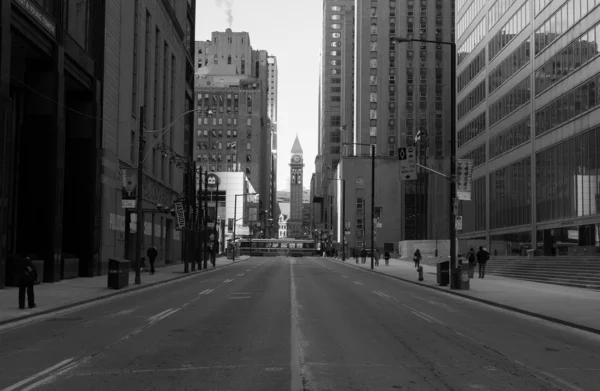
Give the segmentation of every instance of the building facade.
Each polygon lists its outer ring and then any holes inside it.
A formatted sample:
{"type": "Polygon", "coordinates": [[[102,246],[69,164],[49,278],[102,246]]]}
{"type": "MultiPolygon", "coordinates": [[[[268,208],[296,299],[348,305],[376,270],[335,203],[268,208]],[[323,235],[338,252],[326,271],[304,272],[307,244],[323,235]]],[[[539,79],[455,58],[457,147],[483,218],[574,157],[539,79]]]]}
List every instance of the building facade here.
{"type": "Polygon", "coordinates": [[[527,249],[537,249],[541,255],[559,255],[577,253],[596,253],[600,245],[599,194],[600,160],[596,157],[600,146],[600,71],[599,43],[600,35],[600,0],[568,0],[490,1],[457,1],[457,65],[457,123],[458,156],[474,159],[472,201],[461,201],[460,212],[463,216],[463,229],[459,235],[460,250],[479,244],[487,245],[493,255],[510,256],[524,255],[527,249]]]}
{"type": "Polygon", "coordinates": [[[356,4],[356,29],[355,92],[353,140],[355,145],[345,148],[338,175],[346,182],[346,201],[340,200],[342,181],[330,185],[336,189],[336,223],[333,227],[335,241],[341,242],[342,225],[350,226],[350,234],[344,238],[349,247],[371,246],[371,206],[375,207],[375,216],[385,217],[385,221],[380,221],[382,234],[376,236],[375,248],[394,247],[401,241],[448,239],[449,186],[445,178],[418,167],[416,180],[402,181],[399,176],[398,147],[415,147],[418,152],[418,163],[442,173],[450,173],[450,129],[447,125],[451,119],[450,79],[451,51],[449,45],[413,42],[397,44],[390,43],[390,38],[399,37],[447,42],[452,42],[454,29],[453,2],[444,0],[380,1],[358,0],[356,4]],[[368,184],[371,180],[371,146],[375,146],[375,186],[384,185],[391,197],[377,195],[373,205],[368,184]],[[341,202],[345,202],[345,221],[342,221],[341,202]]]}
{"type": "Polygon", "coordinates": [[[43,262],[39,277],[46,282],[57,282],[65,276],[61,270],[65,258],[76,259],[77,275],[92,276],[98,273],[98,256],[101,246],[102,201],[100,194],[100,173],[103,117],[102,106],[104,63],[105,0],[89,0],[80,4],[64,1],[9,0],[0,2],[0,273],[0,288],[15,284],[16,264],[21,257],[27,256],[43,262]]]}
{"type": "Polygon", "coordinates": [[[320,229],[329,230],[334,223],[330,212],[331,206],[331,197],[326,194],[330,184],[330,178],[340,160],[343,142],[347,140],[349,131],[353,125],[353,115],[354,37],[354,18],[355,8],[353,0],[323,0],[322,40],[319,90],[318,155],[315,166],[317,189],[317,195],[322,202],[315,207],[320,208],[319,219],[316,223],[320,229]]]}
{"type": "Polygon", "coordinates": [[[171,207],[176,199],[185,198],[184,176],[187,170],[176,162],[175,156],[190,157],[193,135],[193,108],[194,40],[195,2],[134,0],[125,2],[106,2],[105,59],[104,77],[106,81],[103,95],[104,121],[102,143],[102,244],[100,253],[101,269],[105,273],[108,258],[123,257],[131,260],[135,259],[137,217],[132,209],[124,209],[122,201],[122,184],[142,160],[144,174],[142,191],[143,227],[143,251],[152,244],[159,250],[158,263],[166,263],[182,259],[182,232],[177,229],[174,216],[157,211],[157,205],[171,207]],[[138,151],[140,130],[144,139],[143,156],[139,160],[138,151]],[[116,23],[121,20],[131,20],[126,24],[116,23]],[[146,111],[142,119],[141,106],[146,111]]]}
{"type": "MultiPolygon", "coordinates": [[[[267,221],[272,221],[276,208],[276,151],[273,147],[273,129],[271,120],[268,115],[269,109],[269,70],[268,55],[266,51],[251,49],[249,33],[243,32],[233,32],[229,28],[224,32],[213,32],[211,41],[196,42],[195,56],[196,60],[196,109],[195,156],[200,165],[210,171],[243,172],[260,195],[260,209],[267,217],[267,221]]],[[[271,112],[276,116],[276,108],[271,112]]]]}

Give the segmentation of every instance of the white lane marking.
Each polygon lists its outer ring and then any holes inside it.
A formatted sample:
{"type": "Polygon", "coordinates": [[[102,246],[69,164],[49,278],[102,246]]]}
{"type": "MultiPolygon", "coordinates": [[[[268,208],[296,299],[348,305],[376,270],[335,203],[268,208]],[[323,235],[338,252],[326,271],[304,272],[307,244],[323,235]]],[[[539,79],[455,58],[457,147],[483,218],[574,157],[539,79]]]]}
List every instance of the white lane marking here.
{"type": "Polygon", "coordinates": [[[546,376],[551,379],[560,384],[560,385],[566,387],[563,389],[568,390],[566,389],[573,391],[583,391],[585,390],[572,383],[566,380],[547,372],[543,371],[539,371],[542,375],[546,376]]]}
{"type": "Polygon", "coordinates": [[[63,374],[75,367],[82,364],[90,359],[92,357],[88,357],[84,359],[77,362],[73,362],[65,367],[59,368],[58,372],[56,372],[42,379],[37,382],[32,384],[27,387],[22,389],[21,391],[30,391],[40,386],[51,382],[58,377],[63,374]]]}
{"type": "Polygon", "coordinates": [[[240,276],[240,277],[245,275],[245,273],[241,273],[236,276],[240,276]]]}
{"type": "Polygon", "coordinates": [[[247,269],[246,272],[250,272],[251,270],[252,269],[247,269]]]}
{"type": "Polygon", "coordinates": [[[341,276],[344,278],[348,278],[348,276],[344,275],[341,276]]]}
{"type": "Polygon", "coordinates": [[[175,308],[177,309],[172,309],[165,313],[161,315],[156,317],[149,322],[152,324],[164,319],[180,310],[180,308],[175,308]]]}
{"type": "Polygon", "coordinates": [[[214,289],[207,289],[199,293],[199,295],[207,295],[214,291],[214,289]]]}
{"type": "Polygon", "coordinates": [[[233,279],[226,279],[228,280],[224,280],[223,283],[229,283],[233,281],[233,279]]]}
{"type": "Polygon", "coordinates": [[[434,323],[431,320],[423,316],[417,312],[415,312],[413,311],[412,313],[417,316],[421,318],[430,323],[434,323]]]}
{"type": "Polygon", "coordinates": [[[378,292],[376,293],[382,297],[389,298],[390,298],[390,296],[382,292],[378,292]]]}
{"type": "Polygon", "coordinates": [[[299,310],[300,304],[298,301],[295,282],[294,269],[295,259],[290,259],[290,304],[291,332],[290,336],[291,352],[291,376],[290,391],[302,391],[306,389],[303,383],[308,380],[309,374],[308,369],[304,364],[304,345],[307,343],[302,334],[300,327],[300,317],[299,310]]]}
{"type": "Polygon", "coordinates": [[[116,317],[130,314],[140,308],[141,307],[133,307],[135,308],[128,309],[112,314],[108,315],[106,318],[108,319],[116,317]]]}
{"type": "Polygon", "coordinates": [[[170,308],[160,313],[150,317],[151,318],[147,318],[149,319],[147,320],[151,322],[155,320],[154,319],[158,318],[166,313],[174,309],[170,308]]]}
{"type": "Polygon", "coordinates": [[[12,391],[32,381],[53,371],[65,366],[74,360],[74,358],[70,358],[60,362],[57,364],[44,370],[37,373],[17,383],[2,390],[3,391],[12,391]]]}
{"type": "Polygon", "coordinates": [[[357,281],[353,281],[355,284],[360,285],[365,285],[361,282],[357,281]]]}
{"type": "Polygon", "coordinates": [[[245,299],[249,299],[252,297],[250,296],[231,296],[233,297],[228,297],[229,300],[234,300],[245,299]]]}

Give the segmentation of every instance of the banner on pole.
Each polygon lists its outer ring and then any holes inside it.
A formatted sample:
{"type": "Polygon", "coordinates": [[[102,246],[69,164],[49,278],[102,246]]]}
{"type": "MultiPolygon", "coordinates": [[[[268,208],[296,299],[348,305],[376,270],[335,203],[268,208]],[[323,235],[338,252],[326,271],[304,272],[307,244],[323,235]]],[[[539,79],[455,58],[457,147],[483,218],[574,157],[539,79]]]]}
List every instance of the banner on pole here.
{"type": "Polygon", "coordinates": [[[185,213],[184,209],[183,204],[182,202],[176,202],[175,204],[175,208],[178,228],[185,228],[185,213]]]}
{"type": "Polygon", "coordinates": [[[473,166],[473,159],[457,159],[457,176],[456,181],[457,197],[459,200],[470,201],[471,199],[472,172],[473,166]]]}

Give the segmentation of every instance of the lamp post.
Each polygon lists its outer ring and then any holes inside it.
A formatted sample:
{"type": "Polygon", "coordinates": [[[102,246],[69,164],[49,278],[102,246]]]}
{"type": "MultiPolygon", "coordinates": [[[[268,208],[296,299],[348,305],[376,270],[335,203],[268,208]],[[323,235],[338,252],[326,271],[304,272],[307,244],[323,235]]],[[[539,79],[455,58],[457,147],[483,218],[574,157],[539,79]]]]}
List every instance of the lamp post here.
{"type": "Polygon", "coordinates": [[[374,229],[375,223],[375,175],[375,144],[348,143],[344,143],[343,145],[350,145],[369,146],[371,151],[371,269],[374,269],[374,249],[375,233],[374,229]]]}
{"type": "Polygon", "coordinates": [[[456,172],[456,54],[456,42],[449,42],[428,40],[410,39],[399,37],[393,37],[389,39],[391,43],[414,42],[432,43],[439,44],[449,45],[451,49],[451,61],[450,65],[451,77],[451,96],[450,101],[451,109],[450,138],[451,142],[450,173],[450,205],[449,228],[450,250],[450,285],[451,289],[456,289],[455,282],[453,277],[456,272],[456,234],[454,212],[454,207],[456,192],[456,182],[455,178],[456,172]]]}
{"type": "Polygon", "coordinates": [[[258,195],[258,193],[244,193],[242,194],[236,194],[234,197],[234,220],[233,233],[233,237],[232,241],[233,245],[232,262],[235,262],[235,255],[236,247],[235,249],[236,230],[237,222],[236,224],[237,208],[237,197],[240,196],[258,195]]]}

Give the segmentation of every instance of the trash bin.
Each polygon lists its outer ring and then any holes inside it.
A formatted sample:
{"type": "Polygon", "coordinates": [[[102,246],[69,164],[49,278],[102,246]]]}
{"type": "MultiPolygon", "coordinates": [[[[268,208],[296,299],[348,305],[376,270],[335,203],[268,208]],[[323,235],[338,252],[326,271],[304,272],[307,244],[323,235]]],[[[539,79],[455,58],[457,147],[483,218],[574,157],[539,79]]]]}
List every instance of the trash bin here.
{"type": "Polygon", "coordinates": [[[123,259],[109,259],[108,272],[108,289],[120,289],[129,285],[129,279],[130,261],[123,259]]]}
{"type": "Polygon", "coordinates": [[[458,264],[455,270],[452,274],[453,282],[452,289],[459,290],[469,290],[470,288],[469,266],[468,263],[463,264],[458,264]]]}
{"type": "Polygon", "coordinates": [[[445,286],[449,284],[449,270],[450,262],[448,261],[443,261],[436,263],[437,279],[437,283],[441,286],[445,286]]]}

